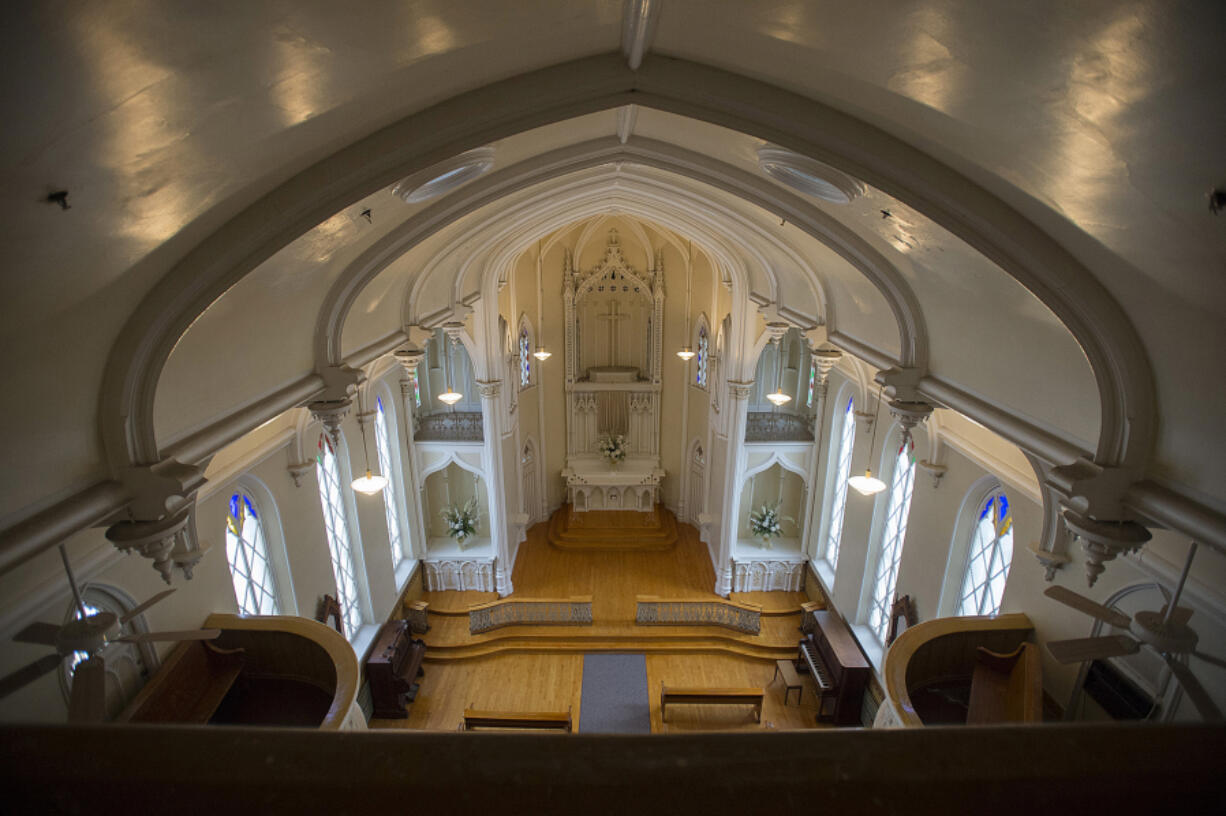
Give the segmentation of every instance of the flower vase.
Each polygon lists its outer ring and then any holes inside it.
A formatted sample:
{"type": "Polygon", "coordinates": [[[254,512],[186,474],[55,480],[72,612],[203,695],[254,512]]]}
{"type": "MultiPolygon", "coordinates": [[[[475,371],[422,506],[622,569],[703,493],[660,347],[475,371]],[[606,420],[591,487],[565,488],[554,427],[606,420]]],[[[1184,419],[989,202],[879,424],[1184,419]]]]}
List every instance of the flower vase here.
{"type": "Polygon", "coordinates": [[[771,537],[767,536],[762,536],[761,539],[764,549],[771,550],[772,548],[771,537]]]}

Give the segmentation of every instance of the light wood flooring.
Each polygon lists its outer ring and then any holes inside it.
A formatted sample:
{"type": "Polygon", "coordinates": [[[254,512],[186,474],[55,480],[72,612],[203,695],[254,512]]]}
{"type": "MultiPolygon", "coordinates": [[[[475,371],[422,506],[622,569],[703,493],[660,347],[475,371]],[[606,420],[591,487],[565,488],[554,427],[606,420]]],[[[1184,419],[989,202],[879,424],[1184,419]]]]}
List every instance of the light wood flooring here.
{"type": "Polygon", "coordinates": [[[680,524],[677,547],[669,551],[579,552],[551,548],[546,539],[546,524],[533,527],[520,549],[512,578],[517,598],[555,598],[592,595],[594,625],[589,627],[515,626],[476,636],[468,634],[467,607],[495,599],[494,592],[429,592],[431,630],[425,637],[428,647],[425,675],[406,720],[372,720],[371,727],[455,731],[466,707],[510,711],[571,711],[576,730],[580,724],[583,653],[602,651],[646,653],[652,731],[656,733],[721,730],[801,729],[815,727],[816,697],[812,681],[806,678],[802,703],[794,692],[785,706],[783,682],[773,679],[775,658],[795,656],[803,593],[736,593],[733,599],[763,605],[762,634],[753,637],[713,627],[643,627],[634,625],[635,595],[644,594],[667,598],[716,599],[711,561],[694,528],[680,524]],[[767,690],[761,724],[745,706],[670,706],[668,724],[660,721],[659,692],[664,683],[675,686],[759,686],[767,690]]]}

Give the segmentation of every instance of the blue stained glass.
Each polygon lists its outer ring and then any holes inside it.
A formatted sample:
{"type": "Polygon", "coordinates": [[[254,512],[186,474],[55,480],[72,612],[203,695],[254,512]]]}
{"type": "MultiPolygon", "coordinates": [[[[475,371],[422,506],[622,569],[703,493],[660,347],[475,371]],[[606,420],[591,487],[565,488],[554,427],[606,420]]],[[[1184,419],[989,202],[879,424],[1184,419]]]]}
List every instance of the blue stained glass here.
{"type": "Polygon", "coordinates": [[[259,518],[255,510],[249,497],[245,495],[243,497],[243,501],[247,511],[252,518],[259,518]]]}
{"type": "Polygon", "coordinates": [[[238,493],[231,496],[229,509],[230,515],[236,519],[240,517],[241,508],[240,507],[240,497],[238,493]]]}

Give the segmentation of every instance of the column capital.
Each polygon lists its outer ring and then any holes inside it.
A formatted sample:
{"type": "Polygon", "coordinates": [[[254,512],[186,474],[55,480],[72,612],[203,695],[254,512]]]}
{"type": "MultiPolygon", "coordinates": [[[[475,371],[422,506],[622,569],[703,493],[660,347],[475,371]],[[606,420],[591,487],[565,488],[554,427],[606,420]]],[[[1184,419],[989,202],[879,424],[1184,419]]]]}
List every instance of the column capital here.
{"type": "Polygon", "coordinates": [[[491,380],[489,381],[477,381],[478,391],[483,399],[492,399],[498,397],[500,393],[502,382],[501,380],[491,380]]]}
{"type": "Polygon", "coordinates": [[[320,400],[310,403],[306,406],[314,418],[323,424],[332,441],[333,445],[339,447],[340,441],[340,425],[349,412],[353,402],[352,397],[343,399],[320,400]]]}
{"type": "Polygon", "coordinates": [[[754,381],[741,381],[729,380],[728,385],[733,399],[740,400],[747,400],[754,386],[754,381]]]}

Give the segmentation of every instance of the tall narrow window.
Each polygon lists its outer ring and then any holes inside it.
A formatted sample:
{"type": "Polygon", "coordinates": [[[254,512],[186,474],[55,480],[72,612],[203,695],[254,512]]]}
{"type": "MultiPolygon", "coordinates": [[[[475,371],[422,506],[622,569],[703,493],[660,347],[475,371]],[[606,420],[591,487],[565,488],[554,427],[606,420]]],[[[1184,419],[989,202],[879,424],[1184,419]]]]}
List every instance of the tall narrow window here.
{"type": "Polygon", "coordinates": [[[1008,500],[1002,492],[996,492],[989,496],[980,509],[973,533],[961,588],[958,615],[997,615],[1000,611],[1001,603],[1012,559],[1012,522],[1008,500]]]}
{"type": "Polygon", "coordinates": [[[387,416],[381,398],[376,398],[376,443],[380,472],[389,481],[382,494],[384,505],[393,565],[398,565],[404,558],[399,511],[399,505],[396,499],[398,494],[395,482],[390,430],[387,416]]]}
{"type": "Polygon", "coordinates": [[[699,325],[697,336],[695,361],[696,367],[696,377],[695,384],[705,389],[708,384],[709,350],[709,343],[707,330],[705,325],[699,325]]]}
{"type": "Polygon", "coordinates": [[[351,543],[341,488],[341,483],[336,455],[332,443],[325,434],[321,434],[316,468],[326,532],[342,615],[343,626],[347,637],[354,638],[363,623],[358,597],[357,570],[351,543]]]}
{"type": "Polygon", "coordinates": [[[236,601],[243,615],[279,615],[275,580],[269,559],[267,543],[261,520],[254,503],[247,493],[241,491],[230,496],[225,534],[227,555],[236,601]]]}
{"type": "Polygon", "coordinates": [[[531,383],[531,366],[532,354],[531,339],[528,330],[526,326],[521,326],[518,345],[519,347],[520,384],[522,388],[528,387],[531,383]]]}
{"type": "Polygon", "coordinates": [[[417,369],[416,368],[409,374],[409,379],[412,385],[412,390],[415,407],[420,408],[422,403],[420,386],[417,369]]]}
{"type": "Polygon", "coordinates": [[[832,571],[837,569],[837,564],[844,520],[847,495],[847,480],[850,475],[850,469],[854,445],[855,421],[853,398],[849,397],[842,419],[835,469],[825,552],[825,559],[830,566],[832,571]]]}
{"type": "Polygon", "coordinates": [[[807,407],[812,407],[815,395],[816,377],[816,367],[810,362],[806,403],[807,407]]]}
{"type": "Polygon", "coordinates": [[[895,460],[892,476],[881,545],[874,575],[872,603],[869,618],[869,626],[883,644],[889,628],[889,614],[896,588],[899,567],[906,530],[914,480],[914,470],[913,441],[905,435],[895,460]]]}

